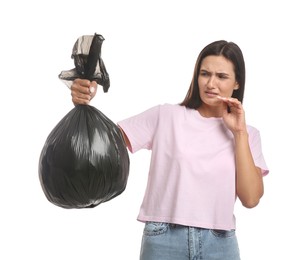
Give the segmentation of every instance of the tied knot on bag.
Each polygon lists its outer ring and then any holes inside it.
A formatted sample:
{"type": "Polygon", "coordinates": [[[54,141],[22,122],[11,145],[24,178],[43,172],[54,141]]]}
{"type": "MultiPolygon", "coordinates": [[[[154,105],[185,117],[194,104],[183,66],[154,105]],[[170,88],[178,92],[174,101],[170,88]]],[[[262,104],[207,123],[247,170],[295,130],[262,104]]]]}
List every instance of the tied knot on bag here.
{"type": "Polygon", "coordinates": [[[72,81],[78,78],[87,79],[91,81],[95,81],[103,87],[103,91],[107,92],[110,86],[110,82],[109,75],[107,71],[104,63],[101,57],[101,52],[102,44],[105,39],[102,35],[96,33],[93,35],[84,35],[78,38],[73,47],[71,57],[74,61],[75,68],[69,70],[65,70],[60,73],[59,77],[66,85],[70,86],[72,81]]]}

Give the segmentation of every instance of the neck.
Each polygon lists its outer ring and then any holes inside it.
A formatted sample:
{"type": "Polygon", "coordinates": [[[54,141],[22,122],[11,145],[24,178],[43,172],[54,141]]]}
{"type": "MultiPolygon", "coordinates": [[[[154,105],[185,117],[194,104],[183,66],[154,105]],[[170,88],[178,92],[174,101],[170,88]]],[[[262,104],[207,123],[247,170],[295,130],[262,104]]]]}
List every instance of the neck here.
{"type": "Polygon", "coordinates": [[[210,107],[209,107],[206,105],[200,107],[196,110],[200,113],[200,115],[207,118],[212,117],[222,117],[222,111],[218,108],[219,109],[215,108],[214,109],[210,107]]]}

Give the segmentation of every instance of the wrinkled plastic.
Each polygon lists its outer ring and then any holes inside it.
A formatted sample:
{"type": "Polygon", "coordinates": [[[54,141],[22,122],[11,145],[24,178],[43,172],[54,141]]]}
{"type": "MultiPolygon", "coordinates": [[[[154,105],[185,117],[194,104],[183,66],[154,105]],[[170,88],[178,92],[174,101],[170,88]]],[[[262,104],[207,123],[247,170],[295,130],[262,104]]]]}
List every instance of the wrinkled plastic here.
{"type": "Polygon", "coordinates": [[[72,81],[78,78],[89,79],[90,81],[95,80],[98,84],[103,86],[104,92],[108,92],[110,85],[110,81],[109,76],[104,63],[101,57],[101,49],[104,39],[103,35],[98,34],[93,35],[85,35],[78,38],[73,47],[71,58],[74,59],[75,68],[69,70],[63,71],[59,74],[59,78],[64,81],[72,81]]]}
{"type": "MultiPolygon", "coordinates": [[[[86,105],[77,105],[63,117],[50,133],[46,140],[40,155],[38,168],[40,184],[46,197],[51,203],[64,208],[92,208],[121,194],[126,188],[129,172],[129,160],[128,153],[120,129],[106,116],[100,111],[92,106],[86,105]]],[[[101,35],[96,34],[93,36],[81,36],[74,45],[72,57],[74,57],[76,68],[69,71],[63,72],[58,76],[63,80],[72,80],[79,77],[91,80],[95,80],[103,86],[104,92],[107,92],[109,87],[109,77],[107,72],[100,57],[100,51],[101,45],[104,39],[101,35]]]]}
{"type": "Polygon", "coordinates": [[[115,197],[122,193],[125,189],[127,183],[129,170],[129,160],[128,153],[121,135],[120,131],[116,125],[101,112],[92,106],[78,105],[69,112],[57,125],[49,135],[41,153],[39,164],[39,172],[40,182],[47,199],[55,205],[65,208],[83,208],[94,207],[115,197]]]}

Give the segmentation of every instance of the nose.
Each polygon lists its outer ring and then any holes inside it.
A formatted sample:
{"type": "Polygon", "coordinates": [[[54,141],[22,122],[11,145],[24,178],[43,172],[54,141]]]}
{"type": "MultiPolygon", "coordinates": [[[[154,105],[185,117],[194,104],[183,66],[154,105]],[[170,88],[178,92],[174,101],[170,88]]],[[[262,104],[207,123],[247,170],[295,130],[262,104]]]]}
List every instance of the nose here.
{"type": "Polygon", "coordinates": [[[209,79],[207,83],[207,87],[211,89],[212,88],[214,88],[215,82],[215,78],[212,74],[209,78],[209,79]]]}

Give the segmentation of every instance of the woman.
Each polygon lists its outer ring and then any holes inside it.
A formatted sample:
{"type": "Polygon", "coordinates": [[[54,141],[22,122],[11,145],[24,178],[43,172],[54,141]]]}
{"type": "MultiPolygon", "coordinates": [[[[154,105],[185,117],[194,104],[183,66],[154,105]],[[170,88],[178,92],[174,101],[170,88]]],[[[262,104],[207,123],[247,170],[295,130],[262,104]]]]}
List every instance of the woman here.
{"type": "MultiPolygon", "coordinates": [[[[216,41],[206,46],[199,55],[195,66],[193,78],[183,103],[173,105],[167,104],[156,106],[138,115],[119,122],[127,147],[133,153],[141,149],[151,149],[151,162],[147,187],[138,218],[139,221],[145,222],[140,258],[144,260],[191,259],[240,259],[235,229],[234,205],[237,197],[246,208],[253,208],[258,204],[263,194],[263,176],[269,172],[261,150],[261,142],[259,132],[256,128],[246,125],[242,103],[245,85],[245,67],[243,55],[239,47],[235,43],[224,41],[216,41]]],[[[97,83],[78,79],[73,82],[71,87],[72,101],[76,104],[88,104],[96,93],[97,83]]]]}

